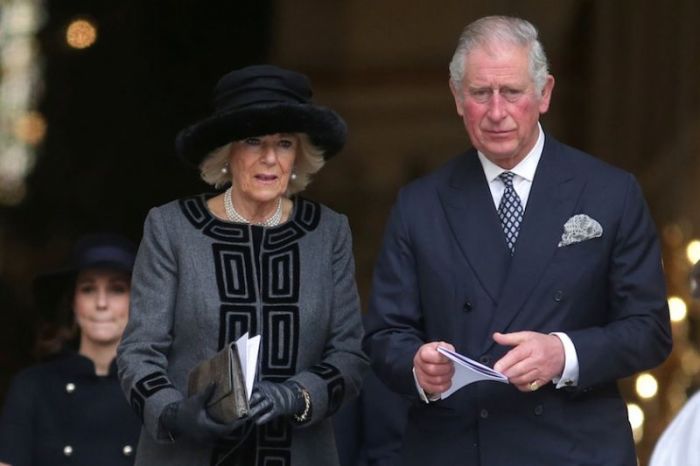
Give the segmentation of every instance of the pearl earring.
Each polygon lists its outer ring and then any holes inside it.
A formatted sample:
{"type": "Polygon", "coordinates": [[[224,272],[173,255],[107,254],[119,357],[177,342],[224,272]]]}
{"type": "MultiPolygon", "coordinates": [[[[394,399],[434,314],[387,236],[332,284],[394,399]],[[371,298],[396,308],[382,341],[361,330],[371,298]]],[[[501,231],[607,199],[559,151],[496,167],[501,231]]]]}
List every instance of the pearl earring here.
{"type": "Polygon", "coordinates": [[[291,176],[291,180],[295,180],[297,179],[297,175],[294,173],[292,173],[291,176]]]}
{"type": "Polygon", "coordinates": [[[228,172],[228,168],[225,166],[221,168],[221,173],[223,174],[227,174],[228,172]]]}

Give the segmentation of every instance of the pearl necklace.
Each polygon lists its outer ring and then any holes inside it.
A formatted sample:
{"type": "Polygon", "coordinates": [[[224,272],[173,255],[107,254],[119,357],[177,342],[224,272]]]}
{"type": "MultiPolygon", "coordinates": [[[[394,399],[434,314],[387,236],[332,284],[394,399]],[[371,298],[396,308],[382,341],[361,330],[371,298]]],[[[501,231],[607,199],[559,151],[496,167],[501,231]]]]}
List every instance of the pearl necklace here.
{"type": "MultiPolygon", "coordinates": [[[[229,187],[224,194],[224,207],[229,221],[241,223],[246,223],[250,224],[251,222],[236,211],[233,205],[231,193],[232,193],[232,187],[229,187]]],[[[281,223],[282,217],[282,200],[281,196],[278,200],[277,206],[275,211],[270,217],[263,221],[255,224],[266,227],[273,227],[281,223]]]]}

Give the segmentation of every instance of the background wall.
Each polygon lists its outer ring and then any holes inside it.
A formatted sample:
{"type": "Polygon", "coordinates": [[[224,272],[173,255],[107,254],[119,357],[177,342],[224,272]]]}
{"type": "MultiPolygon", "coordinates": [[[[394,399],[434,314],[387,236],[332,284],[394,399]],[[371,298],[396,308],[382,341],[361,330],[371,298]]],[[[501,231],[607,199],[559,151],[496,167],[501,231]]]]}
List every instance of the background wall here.
{"type": "MultiPolygon", "coordinates": [[[[414,0],[349,0],[342,2],[315,0],[198,1],[174,0],[103,2],[63,0],[42,3],[46,16],[35,38],[42,62],[43,83],[37,107],[46,120],[46,134],[36,146],[37,162],[26,180],[23,198],[0,207],[0,389],[15,370],[31,362],[31,342],[37,313],[31,307],[30,282],[36,272],[58,266],[75,237],[87,231],[118,228],[137,241],[147,209],[169,200],[209,189],[173,157],[173,138],[180,128],[206,114],[211,87],[222,73],[245,64],[271,62],[300,70],[312,78],[316,101],[340,111],[350,128],[347,148],[327,165],[306,194],[348,214],[353,229],[358,281],[364,303],[368,295],[372,269],[387,214],[399,187],[464,150],[469,144],[449,93],[447,66],[460,31],[467,22],[489,13],[524,16],[538,26],[557,82],[550,113],[543,118],[544,127],[559,139],[633,172],[640,180],[663,239],[669,293],[684,299],[689,314],[674,325],[675,351],[667,363],[653,372],[660,390],[647,400],[635,391],[636,378],[621,382],[629,401],[638,404],[648,419],[637,432],[642,465],[662,428],[698,384],[698,304],[688,298],[686,244],[700,233],[697,181],[700,177],[700,31],[700,4],[694,0],[645,1],[563,0],[443,0],[439,3],[414,0]],[[99,28],[96,43],[79,51],[65,46],[65,26],[77,16],[89,17],[99,28]]],[[[6,1],[4,6],[28,0],[6,1]]]]}

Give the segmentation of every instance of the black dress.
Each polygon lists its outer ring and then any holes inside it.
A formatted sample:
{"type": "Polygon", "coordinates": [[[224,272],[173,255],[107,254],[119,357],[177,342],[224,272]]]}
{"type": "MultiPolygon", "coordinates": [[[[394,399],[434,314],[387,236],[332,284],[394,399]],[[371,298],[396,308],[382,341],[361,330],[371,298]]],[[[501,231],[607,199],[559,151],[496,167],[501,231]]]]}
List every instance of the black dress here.
{"type": "Polygon", "coordinates": [[[6,397],[0,421],[0,461],[15,466],[42,466],[79,465],[124,466],[133,464],[140,430],[140,422],[129,406],[120,388],[116,372],[116,364],[112,362],[108,376],[97,376],[91,360],[79,354],[68,352],[53,360],[25,369],[14,377],[6,397]]]}

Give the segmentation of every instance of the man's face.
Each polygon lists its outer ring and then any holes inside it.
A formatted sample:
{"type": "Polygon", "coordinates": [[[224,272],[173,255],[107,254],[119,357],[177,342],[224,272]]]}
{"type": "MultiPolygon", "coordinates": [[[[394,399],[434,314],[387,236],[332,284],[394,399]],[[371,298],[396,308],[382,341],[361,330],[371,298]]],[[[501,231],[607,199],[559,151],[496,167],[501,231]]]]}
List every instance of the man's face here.
{"type": "Polygon", "coordinates": [[[534,82],[529,72],[528,47],[511,44],[493,44],[474,49],[465,59],[465,73],[461,89],[455,89],[451,86],[458,114],[462,117],[466,129],[475,148],[480,151],[490,160],[505,169],[510,169],[519,163],[533,147],[538,137],[537,123],[540,115],[548,110],[554,79],[550,74],[541,93],[536,91],[534,82]]]}

